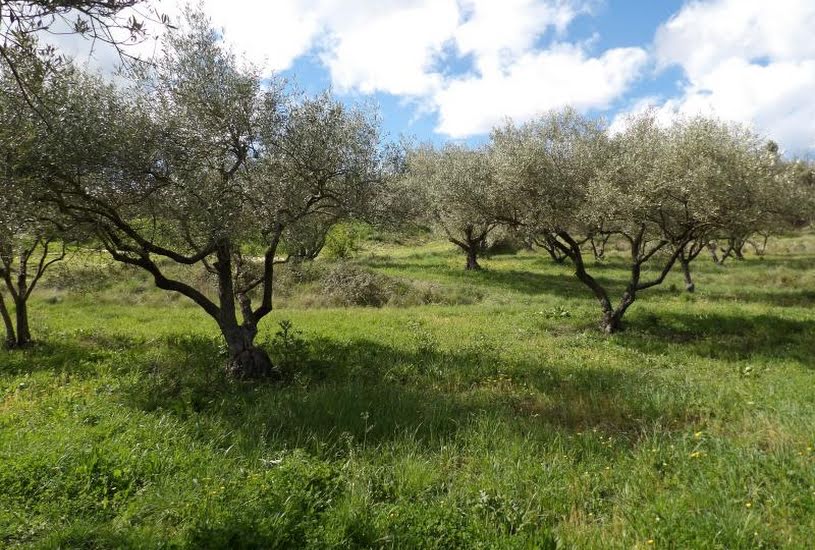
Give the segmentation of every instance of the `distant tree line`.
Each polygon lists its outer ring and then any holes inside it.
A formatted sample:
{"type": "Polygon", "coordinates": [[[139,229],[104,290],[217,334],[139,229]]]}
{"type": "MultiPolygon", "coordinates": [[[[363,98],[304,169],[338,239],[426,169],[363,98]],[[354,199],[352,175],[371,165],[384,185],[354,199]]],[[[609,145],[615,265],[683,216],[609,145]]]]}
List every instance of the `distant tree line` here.
{"type": "Polygon", "coordinates": [[[147,271],[158,288],[186,295],[215,321],[228,345],[230,373],[241,378],[271,377],[276,371],[265,351],[255,344],[259,322],[272,311],[275,266],[292,259],[315,259],[333,225],[343,220],[361,219],[380,224],[423,224],[435,228],[466,255],[466,269],[480,270],[479,259],[496,231],[509,232],[571,267],[601,305],[601,327],[608,332],[620,330],[624,314],[642,291],[662,283],[677,261],[682,266],[689,291],[694,287],[689,264],[704,250],[712,250],[720,262],[732,255],[739,258],[746,243],[813,221],[815,178],[812,163],[783,160],[775,146],[742,127],[699,116],[662,127],[650,113],[632,118],[623,132],[612,134],[603,122],[565,108],[521,125],[507,123],[494,129],[487,144],[474,148],[452,144],[440,147],[385,143],[376,111],[369,105],[348,106],[328,93],[306,96],[278,78],[265,79],[260,71],[232,53],[201,12],[188,10],[184,24],[171,30],[156,61],[129,67],[127,79],[114,84],[64,63],[56,66],[25,49],[0,73],[0,172],[3,178],[0,199],[0,308],[8,347],[25,346],[31,339],[26,302],[47,268],[64,257],[72,242],[93,242],[114,260],[147,271]],[[625,242],[631,270],[624,292],[617,300],[595,276],[587,254],[602,260],[609,238],[625,242]],[[212,286],[204,290],[193,282],[202,269],[212,286]]]}

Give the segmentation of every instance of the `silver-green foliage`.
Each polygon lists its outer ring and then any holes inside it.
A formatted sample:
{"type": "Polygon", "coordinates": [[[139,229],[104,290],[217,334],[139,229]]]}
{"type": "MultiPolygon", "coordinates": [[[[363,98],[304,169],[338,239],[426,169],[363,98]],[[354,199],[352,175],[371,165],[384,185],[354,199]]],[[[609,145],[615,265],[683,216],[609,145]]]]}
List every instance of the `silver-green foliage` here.
{"type": "Polygon", "coordinates": [[[347,107],[326,93],[311,97],[293,92],[280,81],[265,82],[259,70],[245,64],[227,49],[202,13],[188,12],[186,26],[172,34],[158,63],[137,75],[132,86],[124,91],[82,74],[61,82],[52,93],[53,110],[61,114],[40,130],[37,162],[49,183],[47,200],[76,221],[92,229],[114,259],[149,271],[160,288],[180,292],[197,303],[217,322],[229,345],[233,362],[246,375],[269,369],[265,355],[253,345],[258,322],[271,311],[273,269],[284,230],[312,230],[310,222],[364,209],[379,180],[380,156],[379,118],[368,108],[347,107]],[[216,283],[210,291],[201,291],[186,279],[166,275],[160,264],[165,260],[207,270],[216,283]]]}
{"type": "Polygon", "coordinates": [[[504,200],[499,191],[496,175],[489,150],[485,148],[474,149],[452,144],[439,149],[429,146],[421,146],[409,152],[407,160],[407,181],[420,198],[419,215],[467,254],[467,269],[478,269],[477,257],[486,247],[488,237],[499,225],[503,217],[504,200]]]}

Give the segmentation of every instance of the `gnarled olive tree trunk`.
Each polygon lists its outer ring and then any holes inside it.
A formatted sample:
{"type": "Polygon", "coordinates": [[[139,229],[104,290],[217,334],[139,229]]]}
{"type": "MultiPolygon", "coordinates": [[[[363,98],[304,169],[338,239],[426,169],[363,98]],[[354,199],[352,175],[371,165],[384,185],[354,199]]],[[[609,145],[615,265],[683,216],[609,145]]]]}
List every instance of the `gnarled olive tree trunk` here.
{"type": "Polygon", "coordinates": [[[482,269],[478,261],[479,254],[485,250],[487,237],[492,227],[478,233],[472,225],[468,225],[465,229],[463,239],[459,239],[454,237],[449,237],[450,242],[456,245],[463,250],[466,255],[466,259],[465,270],[480,270],[482,269]]]}
{"type": "Polygon", "coordinates": [[[591,235],[589,240],[595,260],[602,261],[605,257],[605,252],[606,246],[611,236],[609,233],[602,234],[591,235]]]}
{"type": "MultiPolygon", "coordinates": [[[[272,311],[272,285],[274,256],[282,229],[278,229],[264,255],[264,262],[261,274],[253,279],[240,276],[243,267],[240,255],[236,254],[228,238],[198,252],[195,256],[186,257],[173,252],[172,257],[181,264],[192,265],[202,262],[205,268],[217,278],[217,304],[194,287],[181,281],[168,278],[147,252],[136,255],[121,252],[123,247],[118,235],[110,231],[101,234],[106,247],[116,261],[139,267],[151,273],[158,288],[180,293],[193,301],[215,320],[227,345],[229,356],[226,367],[227,372],[235,378],[256,380],[275,377],[279,374],[266,351],[255,345],[259,321],[272,311]],[[249,294],[254,288],[262,288],[262,300],[260,306],[253,309],[249,294]],[[238,318],[236,302],[240,304],[242,321],[238,318]],[[211,263],[205,258],[215,255],[215,261],[211,263]],[[233,256],[238,259],[238,265],[233,267],[233,256]]],[[[144,243],[151,248],[156,249],[155,245],[144,243]]],[[[167,255],[169,251],[163,251],[161,255],[167,255]]]]}
{"type": "MultiPolygon", "coordinates": [[[[690,263],[707,247],[712,246],[702,238],[698,238],[685,244],[679,252],[678,260],[680,264],[685,284],[685,290],[691,293],[695,291],[695,285],[690,268],[690,263]]],[[[715,250],[711,250],[715,259],[715,250]]]]}
{"type": "MultiPolygon", "coordinates": [[[[229,355],[227,370],[234,378],[247,379],[260,379],[275,376],[277,372],[265,350],[256,346],[255,341],[258,331],[257,322],[271,310],[271,300],[269,300],[269,309],[264,311],[253,310],[246,288],[235,288],[235,281],[232,263],[232,251],[229,241],[225,241],[216,248],[216,261],[212,267],[218,277],[219,315],[216,319],[227,344],[229,355]],[[242,324],[238,320],[236,309],[236,300],[240,303],[243,320],[242,324]]],[[[267,258],[271,255],[271,262],[264,269],[263,279],[264,289],[271,288],[271,280],[273,276],[273,258],[276,247],[276,241],[267,253],[267,258]]]]}
{"type": "Polygon", "coordinates": [[[535,238],[534,240],[535,244],[546,251],[555,263],[559,264],[563,264],[568,256],[559,249],[556,245],[552,243],[550,237],[546,236],[545,238],[535,238]]]}
{"type": "Polygon", "coordinates": [[[13,322],[4,300],[2,292],[0,292],[0,317],[2,317],[6,334],[4,342],[4,346],[9,349],[15,347],[16,343],[16,334],[13,322]]]}
{"type": "Polygon", "coordinates": [[[227,366],[227,372],[235,378],[246,379],[260,379],[272,377],[277,373],[268,354],[263,349],[256,346],[254,341],[257,334],[257,327],[241,326],[236,324],[231,326],[222,324],[221,331],[226,341],[229,352],[229,360],[227,366]]]}
{"type": "Polygon", "coordinates": [[[695,286],[690,269],[690,260],[680,259],[680,263],[682,271],[685,284],[685,288],[687,292],[693,293],[695,290],[695,286]]]}
{"type": "Polygon", "coordinates": [[[727,246],[723,248],[718,247],[714,241],[710,243],[709,248],[714,262],[718,265],[724,265],[725,261],[732,256],[740,261],[744,260],[743,250],[747,243],[747,237],[731,237],[727,239],[727,246]],[[719,251],[721,251],[721,255],[717,255],[719,251]]]}
{"type": "Polygon", "coordinates": [[[643,239],[644,229],[637,234],[630,236],[624,235],[629,241],[631,248],[631,264],[629,281],[618,305],[614,307],[606,289],[593,277],[586,271],[584,259],[581,250],[581,243],[576,240],[566,231],[558,231],[552,234],[551,242],[570,258],[575,268],[575,274],[581,282],[588,286],[600,304],[602,312],[600,327],[604,332],[610,334],[620,331],[623,327],[622,320],[627,310],[635,301],[639,292],[661,284],[675,263],[686,243],[676,247],[666,260],[660,273],[655,279],[645,282],[641,281],[642,266],[658,252],[670,244],[666,241],[660,241],[649,248],[643,239]]]}

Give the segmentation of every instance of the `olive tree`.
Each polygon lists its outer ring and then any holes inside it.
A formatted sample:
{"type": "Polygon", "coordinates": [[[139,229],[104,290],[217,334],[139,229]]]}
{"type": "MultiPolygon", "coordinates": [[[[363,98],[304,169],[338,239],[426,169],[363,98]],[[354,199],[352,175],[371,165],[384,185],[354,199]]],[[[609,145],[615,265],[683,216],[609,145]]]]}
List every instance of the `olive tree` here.
{"type": "MultiPolygon", "coordinates": [[[[16,92],[17,82],[7,68],[0,68],[0,118],[4,122],[0,130],[0,282],[0,312],[6,332],[5,343],[7,348],[22,347],[32,342],[28,311],[28,301],[42,277],[48,268],[65,257],[68,233],[51,207],[35,203],[32,190],[39,184],[35,174],[26,166],[25,159],[28,154],[34,130],[34,114],[16,92]],[[11,305],[15,306],[12,320],[11,305]]],[[[32,89],[42,89],[49,77],[35,60],[18,67],[19,74],[25,74],[32,89]]]]}
{"type": "Polygon", "coordinates": [[[567,108],[558,112],[551,112],[518,126],[510,122],[494,129],[491,136],[493,147],[493,162],[498,175],[498,191],[507,201],[510,207],[504,209],[509,225],[519,231],[524,240],[546,250],[556,263],[562,263],[569,257],[557,242],[556,228],[568,228],[578,248],[595,238],[605,243],[607,238],[594,231],[603,224],[587,223],[575,214],[582,209],[585,197],[585,185],[593,178],[599,164],[608,152],[608,140],[603,123],[582,116],[572,109],[567,108]]]}
{"type": "Polygon", "coordinates": [[[3,166],[3,181],[0,185],[0,265],[0,312],[6,331],[5,344],[7,348],[17,348],[27,346],[32,340],[28,312],[28,301],[41,278],[49,267],[65,258],[66,250],[66,234],[50,221],[42,217],[44,213],[26,195],[24,189],[12,181],[8,166],[3,166]],[[8,304],[3,296],[6,291],[10,299],[8,304]],[[10,305],[14,305],[14,320],[11,314],[10,305]]]}
{"type": "Polygon", "coordinates": [[[273,274],[280,240],[286,228],[323,216],[361,209],[377,184],[379,164],[379,127],[377,117],[368,110],[346,107],[327,94],[309,98],[290,93],[276,82],[266,86],[258,71],[244,65],[225,47],[202,14],[192,13],[186,29],[172,33],[160,61],[139,79],[137,87],[124,93],[84,76],[67,84],[58,99],[56,131],[43,130],[40,162],[50,183],[44,200],[56,205],[63,214],[93,231],[114,260],[141,268],[152,275],[157,287],[187,296],[214,319],[226,341],[230,355],[229,369],[237,377],[262,377],[274,373],[267,353],[254,345],[259,323],[272,309],[273,274]],[[208,271],[214,288],[201,290],[186,279],[195,267],[208,271]]]}
{"type": "MultiPolygon", "coordinates": [[[[722,265],[732,256],[739,260],[744,260],[744,248],[750,243],[758,255],[763,255],[769,238],[772,234],[790,227],[790,219],[798,209],[794,191],[784,180],[788,179],[786,162],[781,158],[777,143],[770,141],[764,144],[747,130],[741,129],[752,141],[753,154],[763,156],[764,177],[746,173],[733,173],[729,184],[719,189],[720,210],[715,230],[711,233],[707,247],[716,265],[722,265]]],[[[747,162],[740,166],[745,170],[749,169],[751,164],[747,162]]],[[[739,129],[735,126],[730,132],[738,135],[739,129]]]]}
{"type": "Polygon", "coordinates": [[[489,236],[500,224],[503,200],[499,193],[490,154],[485,148],[473,149],[458,145],[449,144],[439,149],[429,146],[418,147],[409,152],[407,158],[407,180],[411,189],[420,197],[421,215],[434,227],[443,233],[449,241],[461,249],[466,256],[465,270],[476,270],[481,269],[477,259],[486,249],[489,236]]]}
{"type": "Polygon", "coordinates": [[[815,160],[795,159],[786,164],[785,178],[787,190],[784,196],[788,196],[786,221],[793,227],[800,228],[815,224],[815,160]]]}
{"type": "Polygon", "coordinates": [[[666,129],[659,126],[650,113],[631,119],[625,131],[610,137],[601,123],[586,118],[570,110],[549,114],[520,127],[509,125],[493,132],[500,177],[520,208],[519,226],[537,235],[570,259],[578,279],[590,289],[602,307],[601,328],[608,333],[621,329],[623,316],[641,292],[662,283],[686,247],[715,224],[717,212],[711,186],[727,185],[732,168],[746,158],[760,164],[749,145],[735,138],[733,148],[723,147],[706,134],[717,124],[700,119],[666,129]],[[590,273],[581,246],[586,240],[596,236],[620,238],[628,247],[629,276],[622,295],[615,305],[607,288],[590,273]],[[735,145],[744,145],[745,151],[735,145]]]}
{"type": "Polygon", "coordinates": [[[699,195],[695,202],[699,215],[707,221],[694,232],[694,236],[679,252],[678,260],[683,274],[686,290],[692,292],[696,289],[689,264],[706,248],[711,248],[716,238],[730,234],[728,249],[739,254],[748,233],[763,228],[768,231],[777,229],[778,220],[773,212],[783,212],[783,172],[778,169],[778,158],[774,151],[766,147],[755,133],[742,126],[704,117],[675,121],[668,131],[669,160],[665,177],[681,182],[688,188],[693,187],[699,195]]]}

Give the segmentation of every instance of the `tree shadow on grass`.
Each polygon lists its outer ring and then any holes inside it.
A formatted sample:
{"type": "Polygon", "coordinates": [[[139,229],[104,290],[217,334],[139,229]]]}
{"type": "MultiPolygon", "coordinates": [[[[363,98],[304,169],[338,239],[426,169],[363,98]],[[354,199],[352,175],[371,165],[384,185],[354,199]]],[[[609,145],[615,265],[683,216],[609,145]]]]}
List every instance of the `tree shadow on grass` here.
{"type": "Polygon", "coordinates": [[[619,343],[646,353],[664,353],[664,344],[682,345],[683,349],[702,357],[735,361],[755,359],[770,360],[792,360],[810,368],[815,368],[815,320],[792,319],[768,314],[754,315],[726,315],[707,312],[701,313],[686,312],[678,313],[662,313],[658,315],[631,316],[625,332],[617,337],[619,343]]]}
{"type": "MultiPolygon", "coordinates": [[[[487,267],[478,271],[469,271],[446,264],[431,264],[393,260],[374,260],[365,262],[365,266],[376,269],[395,269],[420,271],[425,276],[429,274],[438,278],[438,282],[447,283],[458,283],[509,291],[530,296],[548,294],[568,298],[584,296],[591,298],[591,292],[576,279],[568,265],[562,266],[562,273],[545,273],[514,269],[491,268],[487,267]]],[[[623,289],[625,281],[607,277],[601,273],[594,276],[599,282],[612,288],[612,292],[623,289]]]]}
{"type": "Polygon", "coordinates": [[[792,290],[782,288],[774,291],[754,290],[739,290],[723,292],[709,293],[710,297],[717,301],[724,301],[731,300],[739,302],[761,304],[773,307],[811,307],[815,306],[815,290],[792,290]]]}
{"type": "MultiPolygon", "coordinates": [[[[262,440],[275,448],[303,448],[321,455],[346,452],[351,444],[377,445],[407,440],[436,449],[457,439],[470,426],[484,421],[499,426],[503,433],[516,433],[527,439],[549,441],[562,435],[593,429],[634,441],[655,428],[674,430],[698,421],[698,412],[680,402],[667,407],[649,389],[666,382],[651,379],[649,373],[634,373],[615,368],[572,371],[533,363],[510,364],[493,355],[479,351],[448,352],[431,349],[405,350],[364,339],[340,342],[324,338],[311,342],[309,361],[300,366],[288,384],[233,383],[222,377],[219,364],[168,364],[144,373],[133,387],[124,389],[120,396],[125,404],[148,412],[169,412],[212,428],[201,433],[209,441],[228,433],[221,445],[255,445],[262,440]],[[218,373],[216,378],[195,374],[202,368],[218,373]]],[[[205,340],[200,343],[204,348],[213,345],[205,340]]]]}
{"type": "Polygon", "coordinates": [[[59,339],[54,339],[53,335],[46,338],[39,338],[23,349],[6,350],[0,349],[0,374],[13,375],[23,375],[43,372],[82,377],[93,377],[97,372],[97,366],[119,350],[134,347],[137,343],[127,337],[113,337],[99,334],[87,335],[59,335],[59,339]]]}

